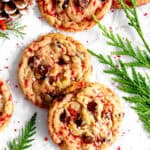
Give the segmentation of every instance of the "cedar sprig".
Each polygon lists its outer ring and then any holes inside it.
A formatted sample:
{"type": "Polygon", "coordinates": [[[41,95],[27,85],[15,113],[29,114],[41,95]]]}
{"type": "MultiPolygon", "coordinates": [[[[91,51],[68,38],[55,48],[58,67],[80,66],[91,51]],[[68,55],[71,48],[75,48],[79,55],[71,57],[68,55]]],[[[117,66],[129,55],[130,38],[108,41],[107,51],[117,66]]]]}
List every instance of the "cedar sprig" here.
{"type": "Polygon", "coordinates": [[[124,63],[128,66],[132,66],[145,67],[150,68],[150,56],[147,51],[141,50],[141,48],[137,46],[135,49],[132,43],[127,37],[125,41],[124,41],[122,37],[118,34],[113,33],[112,30],[107,29],[106,27],[99,22],[95,16],[94,17],[93,15],[94,19],[98,25],[99,29],[103,30],[102,31],[102,34],[108,39],[107,44],[115,47],[119,48],[119,50],[112,53],[112,54],[119,55],[124,55],[129,56],[133,58],[134,58],[134,60],[130,62],[126,63],[124,63]]]}
{"type": "Polygon", "coordinates": [[[4,32],[0,32],[0,37],[2,38],[9,39],[9,37],[8,33],[4,32]]]}
{"type": "Polygon", "coordinates": [[[145,128],[149,133],[150,131],[150,98],[143,97],[139,96],[133,96],[131,97],[125,97],[123,98],[127,101],[135,104],[136,105],[132,107],[137,113],[138,114],[140,119],[143,123],[145,128]]]}
{"type": "Polygon", "coordinates": [[[36,119],[37,113],[34,113],[30,120],[26,123],[25,127],[21,129],[19,136],[11,141],[11,142],[8,143],[8,146],[9,150],[24,150],[30,148],[32,145],[32,143],[34,140],[33,136],[36,134],[36,119]]]}
{"type": "Polygon", "coordinates": [[[150,83],[149,85],[148,81],[150,77],[148,74],[145,78],[140,72],[137,73],[134,67],[131,68],[132,76],[130,76],[124,63],[120,60],[118,60],[119,67],[116,63],[115,63],[111,57],[109,56],[106,57],[101,54],[96,54],[90,50],[88,51],[94,56],[98,58],[99,62],[107,65],[111,68],[104,70],[105,73],[107,73],[117,76],[112,78],[112,79],[120,84],[118,88],[123,91],[127,92],[128,93],[137,94],[138,92],[138,95],[148,97],[150,98],[150,83]]]}
{"type": "Polygon", "coordinates": [[[127,93],[134,94],[134,96],[130,97],[125,97],[123,98],[127,101],[135,104],[135,106],[131,108],[135,109],[138,114],[140,119],[143,123],[146,130],[150,132],[150,76],[148,75],[144,76],[140,73],[136,71],[134,67],[131,67],[131,75],[129,75],[129,72],[126,67],[124,63],[120,60],[118,60],[117,64],[115,63],[113,59],[109,56],[106,57],[101,54],[99,54],[99,55],[90,50],[89,51],[90,53],[98,59],[100,63],[104,64],[109,66],[109,68],[103,71],[106,73],[114,75],[116,77],[112,77],[112,80],[118,83],[118,88],[123,91],[127,93]]]}
{"type": "Polygon", "coordinates": [[[148,49],[146,50],[150,52],[150,47],[146,40],[145,41],[144,35],[139,22],[138,15],[136,9],[136,0],[131,0],[132,6],[132,8],[131,8],[122,1],[124,0],[118,0],[126,15],[129,21],[129,23],[127,23],[135,29],[142,40],[145,46],[146,49],[148,49]]]}

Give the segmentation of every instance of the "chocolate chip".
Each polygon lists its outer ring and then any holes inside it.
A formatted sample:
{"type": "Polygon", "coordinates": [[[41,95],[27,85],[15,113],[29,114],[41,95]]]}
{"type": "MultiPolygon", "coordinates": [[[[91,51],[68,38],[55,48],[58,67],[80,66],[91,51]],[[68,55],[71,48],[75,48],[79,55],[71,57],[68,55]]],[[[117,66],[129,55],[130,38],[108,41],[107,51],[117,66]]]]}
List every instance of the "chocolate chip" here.
{"type": "Polygon", "coordinates": [[[77,7],[86,8],[88,6],[89,2],[89,0],[75,0],[75,4],[77,7]]]}
{"type": "Polygon", "coordinates": [[[99,143],[103,143],[107,141],[107,139],[103,137],[104,138],[100,137],[98,138],[97,139],[98,144],[99,143]]]}
{"type": "Polygon", "coordinates": [[[36,64],[35,64],[38,59],[38,57],[36,56],[31,56],[28,61],[28,64],[31,68],[32,70],[34,68],[36,64]]]}
{"type": "Polygon", "coordinates": [[[64,2],[62,6],[63,9],[66,9],[68,6],[70,0],[64,0],[64,2]]]}
{"type": "Polygon", "coordinates": [[[60,115],[60,121],[65,122],[66,120],[66,115],[67,117],[65,109],[60,115]]]}
{"type": "Polygon", "coordinates": [[[89,102],[87,106],[87,109],[92,112],[95,112],[97,104],[96,102],[89,102]]]}
{"type": "Polygon", "coordinates": [[[63,65],[66,64],[65,60],[62,58],[60,58],[58,62],[59,65],[63,65]]]}
{"type": "Polygon", "coordinates": [[[38,73],[42,75],[46,75],[48,73],[49,69],[50,68],[46,65],[39,65],[38,68],[38,73]]]}
{"type": "Polygon", "coordinates": [[[76,122],[74,123],[78,126],[77,127],[81,126],[82,122],[82,119],[80,115],[78,115],[74,122],[76,122]]]}
{"type": "Polygon", "coordinates": [[[90,144],[94,142],[94,140],[95,142],[94,137],[85,135],[82,136],[83,142],[84,142],[88,144],[90,144]]]}
{"type": "Polygon", "coordinates": [[[44,80],[47,76],[49,72],[50,68],[49,66],[45,65],[39,65],[37,69],[36,68],[35,76],[37,79],[44,80]]]}

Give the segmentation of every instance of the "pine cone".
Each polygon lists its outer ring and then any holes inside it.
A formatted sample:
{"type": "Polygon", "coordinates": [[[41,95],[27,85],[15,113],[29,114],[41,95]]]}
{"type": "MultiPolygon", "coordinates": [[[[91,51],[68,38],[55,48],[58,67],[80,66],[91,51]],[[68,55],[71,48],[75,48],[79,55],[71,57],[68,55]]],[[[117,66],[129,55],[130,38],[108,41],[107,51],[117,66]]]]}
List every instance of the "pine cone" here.
{"type": "Polygon", "coordinates": [[[30,4],[31,4],[31,0],[0,0],[0,19],[16,18],[20,16],[21,16],[22,12],[27,9],[30,4]]]}

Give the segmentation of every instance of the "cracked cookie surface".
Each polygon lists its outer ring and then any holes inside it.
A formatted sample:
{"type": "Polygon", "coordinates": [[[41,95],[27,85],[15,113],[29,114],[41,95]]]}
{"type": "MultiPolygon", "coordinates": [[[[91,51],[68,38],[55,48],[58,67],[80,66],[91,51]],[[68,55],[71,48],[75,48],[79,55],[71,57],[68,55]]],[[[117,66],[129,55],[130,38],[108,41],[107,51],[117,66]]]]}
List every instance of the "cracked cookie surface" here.
{"type": "Polygon", "coordinates": [[[8,87],[5,82],[1,79],[0,80],[0,131],[7,125],[12,115],[13,111],[13,103],[12,96],[8,87]]]}
{"type": "Polygon", "coordinates": [[[48,121],[48,126],[50,135],[52,139],[55,143],[59,145],[61,150],[104,150],[114,142],[117,136],[121,121],[123,116],[122,112],[122,108],[119,100],[111,90],[98,83],[79,82],[74,84],[66,90],[65,95],[55,99],[49,110],[48,121]]]}
{"type": "Polygon", "coordinates": [[[107,12],[110,8],[112,3],[112,0],[38,0],[38,4],[41,12],[44,18],[53,26],[60,30],[68,31],[71,32],[75,32],[85,30],[90,28],[95,25],[95,21],[93,19],[92,15],[95,15],[98,19],[102,19],[107,12]]]}
{"type": "Polygon", "coordinates": [[[85,80],[89,80],[92,70],[92,66],[90,56],[85,47],[77,41],[67,36],[61,35],[63,34],[49,34],[42,36],[36,41],[31,43],[24,51],[22,55],[21,60],[19,64],[18,74],[18,78],[20,86],[25,96],[35,104],[41,107],[48,107],[51,102],[56,96],[61,94],[63,90],[70,86],[73,82],[85,80]]]}

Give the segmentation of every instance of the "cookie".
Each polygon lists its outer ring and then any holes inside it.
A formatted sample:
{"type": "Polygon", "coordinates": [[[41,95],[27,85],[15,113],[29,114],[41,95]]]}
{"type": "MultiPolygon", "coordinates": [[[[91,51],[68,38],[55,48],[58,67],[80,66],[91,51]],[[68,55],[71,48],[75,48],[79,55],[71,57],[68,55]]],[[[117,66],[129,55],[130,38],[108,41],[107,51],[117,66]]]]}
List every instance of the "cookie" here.
{"type": "Polygon", "coordinates": [[[98,83],[79,82],[74,84],[66,90],[65,95],[55,99],[49,110],[48,121],[48,127],[50,135],[54,143],[58,144],[61,150],[104,150],[114,142],[117,136],[121,121],[122,121],[122,110],[121,105],[119,100],[111,90],[98,83]]]}
{"type": "MultiPolygon", "coordinates": [[[[136,0],[136,5],[139,6],[146,4],[150,2],[150,0],[136,0]]],[[[117,8],[117,9],[121,8],[120,4],[119,4],[118,0],[113,0],[112,6],[113,8],[117,8]]],[[[132,7],[132,3],[131,0],[124,0],[124,3],[131,7],[132,7]]]]}
{"type": "Polygon", "coordinates": [[[67,36],[61,35],[63,34],[49,34],[42,36],[36,41],[31,43],[24,51],[19,64],[18,74],[18,78],[20,86],[25,96],[35,104],[41,107],[48,107],[50,103],[56,96],[61,94],[63,90],[70,86],[73,82],[85,80],[89,80],[92,70],[92,66],[90,56],[85,47],[77,41],[67,36]]]}
{"type": "Polygon", "coordinates": [[[1,78],[0,81],[0,131],[4,129],[4,128],[8,123],[12,115],[13,111],[13,105],[12,96],[9,90],[9,89],[6,84],[1,78]]]}
{"type": "Polygon", "coordinates": [[[56,28],[60,30],[68,31],[69,32],[75,32],[85,30],[90,28],[95,25],[95,21],[93,19],[92,15],[95,15],[98,19],[102,19],[107,12],[110,8],[112,3],[112,0],[38,0],[38,2],[39,8],[43,16],[48,22],[50,24],[56,28]]]}

